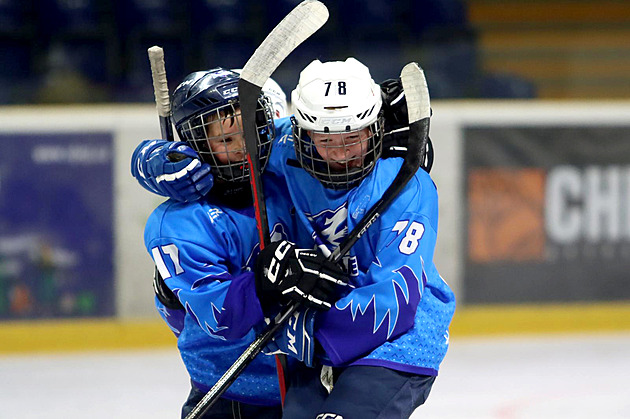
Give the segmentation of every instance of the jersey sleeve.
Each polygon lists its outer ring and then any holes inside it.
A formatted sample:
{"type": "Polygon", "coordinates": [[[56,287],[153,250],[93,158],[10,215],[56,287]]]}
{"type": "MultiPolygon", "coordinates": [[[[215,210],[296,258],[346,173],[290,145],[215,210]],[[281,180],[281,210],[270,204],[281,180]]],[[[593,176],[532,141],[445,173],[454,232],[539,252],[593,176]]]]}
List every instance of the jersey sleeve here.
{"type": "Polygon", "coordinates": [[[353,249],[354,256],[349,259],[350,282],[356,286],[343,297],[329,311],[319,313],[316,322],[315,336],[325,351],[325,355],[333,365],[344,365],[366,355],[387,341],[394,340],[413,326],[417,309],[422,297],[427,278],[426,269],[431,269],[437,233],[437,196],[428,191],[423,194],[418,182],[415,187],[407,187],[404,192],[383,215],[379,223],[375,224],[353,249]],[[417,203],[431,201],[435,202],[435,209],[421,208],[417,203]]]}
{"type": "Polygon", "coordinates": [[[184,307],[186,311],[208,335],[219,339],[228,340],[241,338],[255,325],[263,321],[263,314],[255,290],[254,274],[241,266],[235,265],[233,261],[242,259],[237,253],[243,250],[236,231],[217,220],[213,222],[204,222],[207,218],[206,212],[200,205],[175,203],[170,200],[163,204],[150,216],[145,229],[145,244],[168,287],[172,290],[184,307]]]}

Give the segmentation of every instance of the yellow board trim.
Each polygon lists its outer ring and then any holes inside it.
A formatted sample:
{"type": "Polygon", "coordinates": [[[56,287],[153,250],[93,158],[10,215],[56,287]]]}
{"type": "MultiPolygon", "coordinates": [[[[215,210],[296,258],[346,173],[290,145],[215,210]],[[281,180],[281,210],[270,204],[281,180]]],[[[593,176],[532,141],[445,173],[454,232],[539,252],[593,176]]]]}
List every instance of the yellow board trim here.
{"type": "Polygon", "coordinates": [[[597,332],[630,331],[630,302],[619,303],[544,305],[507,305],[485,306],[468,306],[456,311],[450,330],[451,337],[456,336],[490,335],[563,333],[578,332],[597,332]]]}
{"type": "Polygon", "coordinates": [[[101,320],[69,320],[67,321],[25,321],[0,323],[0,353],[49,352],[93,350],[111,350],[137,348],[151,348],[169,346],[174,347],[177,339],[164,323],[159,320],[133,321],[101,320]]]}
{"type": "MultiPolygon", "coordinates": [[[[103,320],[70,320],[68,321],[20,321],[0,323],[0,354],[100,350],[141,349],[170,347],[175,349],[176,341],[174,336],[161,320],[131,321],[103,320]]],[[[630,301],[619,303],[587,304],[468,306],[458,308],[450,329],[450,337],[471,336],[589,332],[630,331],[630,301]]]]}

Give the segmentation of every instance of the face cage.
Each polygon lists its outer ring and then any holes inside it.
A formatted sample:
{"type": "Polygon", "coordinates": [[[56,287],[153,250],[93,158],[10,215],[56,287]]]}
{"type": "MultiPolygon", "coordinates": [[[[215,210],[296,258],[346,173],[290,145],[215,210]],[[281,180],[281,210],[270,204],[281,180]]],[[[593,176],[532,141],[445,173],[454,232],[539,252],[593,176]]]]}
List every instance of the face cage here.
{"type": "MultiPolygon", "coordinates": [[[[215,178],[227,182],[243,182],[248,181],[250,176],[249,167],[246,161],[246,153],[244,139],[240,145],[227,146],[232,143],[236,137],[244,138],[240,107],[237,101],[231,101],[226,104],[210,111],[195,116],[181,123],[177,130],[180,137],[190,145],[199,155],[202,160],[211,166],[211,172],[215,178]],[[222,122],[227,120],[230,127],[236,127],[230,132],[225,134],[222,122]],[[209,136],[208,130],[211,124],[219,129],[220,133],[209,136]],[[231,156],[227,162],[220,162],[218,155],[231,156]],[[211,149],[208,142],[212,139],[215,144],[215,152],[211,149]]],[[[275,129],[272,110],[269,100],[265,95],[259,98],[256,110],[256,121],[258,149],[261,171],[265,169],[270,153],[271,143],[275,135],[275,129]]]]}
{"type": "MultiPolygon", "coordinates": [[[[320,155],[306,130],[300,128],[295,117],[291,117],[293,130],[294,144],[298,161],[305,170],[322,183],[325,187],[336,190],[349,189],[354,187],[373,170],[376,160],[381,157],[382,149],[383,127],[383,120],[381,116],[372,124],[367,127],[370,131],[371,135],[360,142],[367,142],[365,150],[362,155],[363,163],[361,167],[354,168],[346,167],[340,170],[332,169],[326,160],[320,155]]],[[[335,134],[350,134],[362,130],[354,130],[335,134]]]]}

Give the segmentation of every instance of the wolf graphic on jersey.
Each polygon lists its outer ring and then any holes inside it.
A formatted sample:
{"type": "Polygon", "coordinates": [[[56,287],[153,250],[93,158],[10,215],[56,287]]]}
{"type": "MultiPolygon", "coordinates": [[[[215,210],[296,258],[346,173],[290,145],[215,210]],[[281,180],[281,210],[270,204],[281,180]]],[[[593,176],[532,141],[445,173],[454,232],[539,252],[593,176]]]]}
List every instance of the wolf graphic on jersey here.
{"type": "Polygon", "coordinates": [[[347,234],[348,230],[347,215],[348,212],[346,203],[332,211],[327,209],[317,214],[313,215],[306,214],[306,217],[315,225],[313,237],[317,245],[326,245],[331,250],[339,246],[347,234]]]}

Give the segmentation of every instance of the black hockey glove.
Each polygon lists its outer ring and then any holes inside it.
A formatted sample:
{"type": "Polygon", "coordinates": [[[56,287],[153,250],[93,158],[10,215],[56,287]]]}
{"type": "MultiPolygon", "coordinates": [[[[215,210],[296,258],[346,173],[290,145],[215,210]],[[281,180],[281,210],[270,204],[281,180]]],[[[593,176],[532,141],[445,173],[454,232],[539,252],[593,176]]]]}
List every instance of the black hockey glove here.
{"type": "Polygon", "coordinates": [[[269,245],[260,252],[256,264],[256,286],[258,295],[263,307],[268,307],[270,303],[281,303],[283,296],[295,301],[304,303],[306,306],[327,311],[338,298],[338,286],[347,284],[348,280],[347,276],[340,266],[328,260],[319,250],[299,249],[292,243],[284,240],[269,245]]]}
{"type": "MultiPolygon", "coordinates": [[[[380,84],[383,103],[382,107],[384,119],[383,151],[382,154],[383,158],[394,157],[404,157],[407,150],[409,134],[409,123],[407,105],[403,87],[400,79],[389,79],[384,81],[380,84]]],[[[427,144],[426,160],[421,164],[425,171],[430,172],[433,162],[433,148],[430,138],[427,144]]]]}
{"type": "Polygon", "coordinates": [[[383,104],[382,107],[385,120],[384,129],[385,133],[402,128],[408,128],[408,114],[406,100],[401,80],[399,79],[389,79],[384,81],[380,84],[382,95],[383,104]]]}

